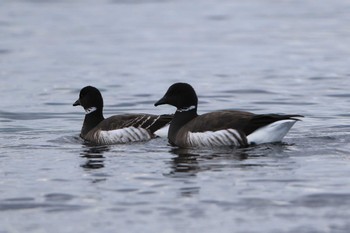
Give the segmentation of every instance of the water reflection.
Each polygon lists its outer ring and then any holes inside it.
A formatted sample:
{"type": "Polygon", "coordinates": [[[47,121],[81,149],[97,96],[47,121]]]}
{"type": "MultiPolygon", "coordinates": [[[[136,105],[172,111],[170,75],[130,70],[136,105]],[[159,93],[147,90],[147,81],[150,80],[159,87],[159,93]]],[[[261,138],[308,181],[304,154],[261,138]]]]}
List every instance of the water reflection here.
{"type": "Polygon", "coordinates": [[[196,177],[199,172],[208,171],[221,171],[228,167],[234,166],[234,164],[240,163],[240,161],[247,159],[248,155],[242,150],[236,150],[228,148],[223,149],[209,150],[183,149],[181,148],[172,148],[169,152],[175,155],[168,163],[170,164],[170,172],[164,175],[169,177],[178,179],[183,184],[179,190],[179,194],[184,197],[188,197],[196,195],[200,193],[201,188],[195,179],[190,179],[196,177]]]}
{"type": "Polygon", "coordinates": [[[170,164],[171,170],[168,175],[174,177],[185,176],[189,177],[194,176],[200,171],[215,170],[220,170],[224,167],[233,165],[230,160],[242,161],[248,158],[248,154],[244,150],[238,149],[228,149],[208,150],[200,150],[177,148],[173,148],[169,151],[176,156],[171,159],[170,164]]]}
{"type": "Polygon", "coordinates": [[[274,143],[272,144],[267,144],[254,146],[246,148],[225,148],[209,149],[205,150],[173,148],[169,152],[175,155],[169,162],[171,170],[167,175],[173,177],[191,177],[196,176],[197,173],[203,171],[222,171],[228,168],[244,168],[258,166],[266,166],[269,164],[263,164],[255,158],[271,158],[288,157],[288,153],[283,152],[291,152],[294,144],[280,143],[274,143]]]}
{"type": "Polygon", "coordinates": [[[104,162],[105,156],[104,158],[103,153],[108,151],[111,149],[107,146],[93,146],[86,144],[87,145],[83,145],[83,151],[80,153],[81,157],[86,158],[86,159],[85,163],[80,166],[84,168],[87,169],[99,169],[104,167],[104,162]]]}
{"type": "Polygon", "coordinates": [[[170,164],[171,162],[171,169],[172,167],[170,174],[183,173],[187,173],[189,177],[190,176],[194,176],[196,173],[200,171],[199,164],[197,160],[197,159],[200,155],[198,154],[185,149],[175,148],[171,150],[169,152],[178,156],[172,158],[170,164]]]}

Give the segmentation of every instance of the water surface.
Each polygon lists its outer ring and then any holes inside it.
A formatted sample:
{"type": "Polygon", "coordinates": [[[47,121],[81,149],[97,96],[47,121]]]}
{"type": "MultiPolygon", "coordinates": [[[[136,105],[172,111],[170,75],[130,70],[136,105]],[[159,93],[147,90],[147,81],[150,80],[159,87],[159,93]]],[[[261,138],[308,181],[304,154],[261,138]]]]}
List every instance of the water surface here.
{"type": "Polygon", "coordinates": [[[349,157],[350,103],[350,54],[349,39],[350,3],[344,0],[326,1],[276,1],[272,0],[230,1],[126,1],[116,0],[94,1],[75,1],[5,0],[0,3],[0,96],[1,100],[0,121],[0,233],[26,232],[230,232],[350,232],[350,161],[349,157]],[[307,117],[295,125],[282,143],[265,145],[242,149],[186,150],[170,147],[164,137],[142,143],[94,147],[86,144],[78,137],[84,115],[82,108],[72,106],[82,86],[93,85],[100,89],[104,97],[106,116],[127,112],[171,113],[175,110],[169,106],[154,107],[153,103],[158,100],[172,82],[185,81],[191,83],[198,92],[200,113],[221,109],[235,109],[264,113],[279,113],[302,114],[307,117]]]}

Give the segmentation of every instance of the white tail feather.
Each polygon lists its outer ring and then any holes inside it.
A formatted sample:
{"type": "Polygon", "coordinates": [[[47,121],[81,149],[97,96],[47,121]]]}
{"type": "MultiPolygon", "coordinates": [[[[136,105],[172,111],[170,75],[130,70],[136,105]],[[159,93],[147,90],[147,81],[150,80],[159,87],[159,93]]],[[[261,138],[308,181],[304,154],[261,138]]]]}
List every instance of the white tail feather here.
{"type": "Polygon", "coordinates": [[[296,122],[298,120],[289,119],[287,120],[283,120],[277,121],[266,126],[260,128],[253,132],[247,136],[248,144],[260,144],[267,143],[280,142],[290,129],[296,122]]]}

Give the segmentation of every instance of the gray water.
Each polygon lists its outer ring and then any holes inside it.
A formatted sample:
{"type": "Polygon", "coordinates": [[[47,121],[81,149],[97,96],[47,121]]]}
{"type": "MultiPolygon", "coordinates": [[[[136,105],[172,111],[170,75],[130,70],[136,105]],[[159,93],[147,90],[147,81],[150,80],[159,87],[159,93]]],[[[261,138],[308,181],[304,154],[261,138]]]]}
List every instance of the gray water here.
{"type": "Polygon", "coordinates": [[[126,0],[85,1],[43,0],[1,0],[0,5],[0,209],[0,233],[27,232],[234,232],[337,232],[350,232],[350,112],[350,26],[350,2],[346,0],[251,0],[247,1],[207,0],[130,1],[126,0]],[[170,85],[178,81],[185,81],[194,85],[199,97],[199,113],[222,109],[236,109],[261,113],[279,113],[302,114],[306,117],[294,126],[282,143],[257,146],[245,149],[199,150],[183,150],[169,146],[165,137],[142,143],[96,147],[88,146],[78,137],[84,115],[82,108],[72,106],[81,88],[93,84],[103,92],[106,116],[123,113],[172,113],[175,109],[169,106],[154,107],[153,103],[159,99],[170,85]]]}

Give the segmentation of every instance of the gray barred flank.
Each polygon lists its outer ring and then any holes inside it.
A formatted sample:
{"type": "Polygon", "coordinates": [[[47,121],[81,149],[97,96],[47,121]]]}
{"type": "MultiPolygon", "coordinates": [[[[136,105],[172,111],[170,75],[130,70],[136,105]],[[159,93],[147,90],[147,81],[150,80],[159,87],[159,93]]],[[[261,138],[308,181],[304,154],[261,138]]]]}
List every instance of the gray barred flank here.
{"type": "Polygon", "coordinates": [[[122,128],[123,132],[121,132],[120,138],[123,138],[127,140],[128,141],[130,141],[137,140],[133,137],[132,132],[129,131],[128,128],[123,128],[123,130],[122,128]]]}
{"type": "Polygon", "coordinates": [[[189,132],[187,135],[187,142],[192,146],[205,146],[209,147],[220,146],[244,146],[246,141],[245,136],[236,130],[232,129],[228,129],[226,130],[222,130],[211,132],[212,131],[200,132],[194,132],[196,133],[189,132]]]}
{"type": "Polygon", "coordinates": [[[235,140],[231,138],[231,137],[227,135],[227,131],[225,131],[223,137],[226,139],[224,140],[228,143],[225,145],[229,145],[233,143],[235,146],[236,144],[235,140]]]}
{"type": "Polygon", "coordinates": [[[144,136],[140,130],[136,128],[129,128],[133,133],[133,134],[137,139],[138,140],[142,140],[143,136],[144,136]]]}
{"type": "Polygon", "coordinates": [[[212,143],[211,143],[213,146],[218,145],[222,145],[222,141],[220,140],[220,136],[219,135],[215,136],[213,135],[211,138],[212,143]]]}
{"type": "Polygon", "coordinates": [[[239,134],[241,141],[240,139],[241,146],[247,146],[248,144],[246,135],[242,132],[241,131],[237,131],[239,134]]]}
{"type": "Polygon", "coordinates": [[[229,131],[227,131],[227,133],[225,135],[229,142],[230,142],[229,145],[237,145],[238,143],[236,139],[234,134],[233,134],[229,131]]]}
{"type": "Polygon", "coordinates": [[[216,145],[223,145],[224,143],[224,142],[221,137],[223,136],[219,135],[218,136],[213,138],[213,139],[216,143],[216,145]]]}
{"type": "Polygon", "coordinates": [[[99,138],[98,139],[98,140],[100,144],[110,144],[110,140],[108,140],[108,138],[104,136],[103,131],[100,131],[99,134],[94,135],[99,138]]]}
{"type": "Polygon", "coordinates": [[[230,129],[228,129],[228,132],[234,137],[235,141],[236,144],[241,145],[241,138],[239,134],[236,130],[230,129]]]}
{"type": "Polygon", "coordinates": [[[132,141],[136,141],[140,140],[141,136],[136,132],[139,131],[135,128],[127,127],[129,128],[125,128],[126,132],[128,132],[132,141]]]}
{"type": "Polygon", "coordinates": [[[231,140],[229,136],[228,138],[227,131],[225,130],[221,131],[223,132],[219,132],[221,133],[217,135],[223,138],[224,144],[222,145],[231,145],[232,143],[235,144],[235,141],[231,140]]]}
{"type": "Polygon", "coordinates": [[[93,133],[91,137],[94,138],[96,138],[98,143],[101,144],[106,143],[104,141],[104,137],[101,136],[101,131],[95,131],[97,132],[93,133]]]}
{"type": "Polygon", "coordinates": [[[92,136],[97,138],[98,142],[102,144],[126,143],[136,141],[142,141],[150,139],[151,137],[149,133],[146,129],[140,128],[136,128],[132,126],[131,127],[127,127],[120,129],[108,131],[100,131],[94,135],[92,136]]]}
{"type": "Polygon", "coordinates": [[[98,139],[100,142],[100,144],[110,144],[109,140],[107,140],[108,138],[103,136],[102,134],[103,132],[104,131],[100,131],[99,134],[95,134],[94,136],[99,138],[98,139]]]}
{"type": "MultiPolygon", "coordinates": [[[[215,139],[213,137],[209,137],[207,141],[206,142],[210,147],[211,147],[215,146],[213,145],[214,141],[213,139],[215,139]]],[[[203,143],[205,144],[205,142],[203,143]]]]}

